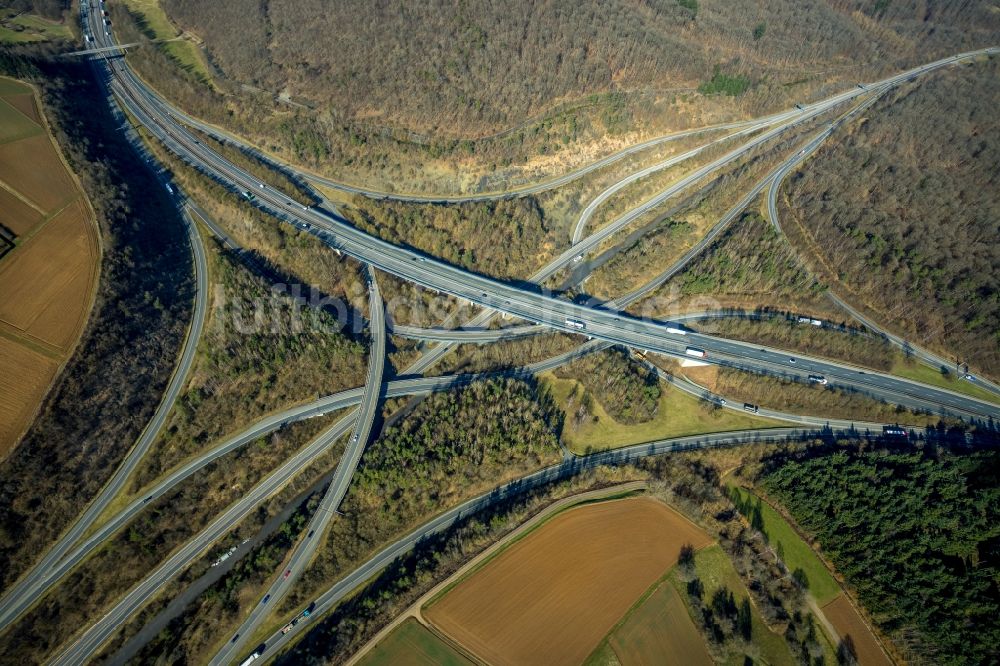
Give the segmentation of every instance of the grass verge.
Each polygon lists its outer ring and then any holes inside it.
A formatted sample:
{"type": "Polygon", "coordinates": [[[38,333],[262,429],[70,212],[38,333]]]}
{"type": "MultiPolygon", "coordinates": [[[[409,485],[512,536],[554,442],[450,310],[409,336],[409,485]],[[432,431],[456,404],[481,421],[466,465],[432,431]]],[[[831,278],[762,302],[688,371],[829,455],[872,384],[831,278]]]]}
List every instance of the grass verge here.
{"type": "MultiPolygon", "coordinates": [[[[728,557],[718,544],[694,553],[694,573],[704,586],[704,598],[709,600],[717,589],[726,588],[732,592],[737,604],[750,596],[746,587],[728,557]]],[[[752,626],[750,643],[759,650],[760,661],[774,666],[791,665],[795,662],[787,644],[783,637],[770,630],[764,622],[757,608],[751,603],[752,626]]],[[[679,567],[674,567],[666,578],[681,597],[688,612],[697,623],[701,618],[695,616],[687,590],[687,583],[683,578],[679,567]]],[[[729,655],[733,658],[723,663],[745,663],[736,655],[729,655]]]]}
{"type": "Polygon", "coordinates": [[[801,538],[784,518],[756,495],[746,489],[734,485],[730,487],[735,502],[755,527],[763,533],[780,558],[791,572],[801,571],[804,577],[802,581],[816,601],[821,606],[835,599],[841,592],[840,587],[809,545],[801,538]]]}
{"type": "MultiPolygon", "coordinates": [[[[661,394],[655,416],[644,423],[629,425],[619,423],[612,419],[596,400],[591,407],[592,417],[574,428],[569,414],[561,435],[563,442],[572,453],[581,454],[602,449],[619,447],[672,437],[755,428],[779,427],[786,424],[779,421],[735,413],[725,409],[717,409],[677,389],[661,383],[661,394]]],[[[567,406],[574,400],[580,383],[572,379],[560,379],[548,372],[540,376],[551,389],[557,405],[568,412],[567,406]]]]}
{"type": "Polygon", "coordinates": [[[923,383],[961,393],[996,404],[1000,404],[1000,398],[995,394],[969,381],[957,379],[954,373],[945,376],[938,370],[922,363],[908,363],[898,356],[891,370],[891,374],[923,383]]]}
{"type": "MultiPolygon", "coordinates": [[[[179,36],[179,31],[171,22],[157,0],[124,0],[124,4],[133,12],[141,16],[146,28],[153,33],[158,40],[173,40],[179,36]]],[[[182,67],[206,81],[211,81],[211,77],[203,57],[196,45],[185,38],[174,41],[165,42],[160,45],[164,51],[182,67]]]]}
{"type": "Polygon", "coordinates": [[[33,14],[19,14],[11,9],[3,11],[0,15],[0,43],[15,44],[53,40],[71,40],[74,36],[68,25],[57,21],[52,21],[33,14]]]}

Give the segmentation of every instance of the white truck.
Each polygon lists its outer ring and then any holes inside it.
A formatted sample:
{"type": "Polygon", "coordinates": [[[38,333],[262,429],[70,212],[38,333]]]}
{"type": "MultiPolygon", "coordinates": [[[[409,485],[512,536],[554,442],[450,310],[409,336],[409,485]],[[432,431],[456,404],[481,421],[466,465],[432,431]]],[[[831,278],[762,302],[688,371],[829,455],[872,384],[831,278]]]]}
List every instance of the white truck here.
{"type": "Polygon", "coordinates": [[[579,320],[567,318],[565,320],[565,325],[579,330],[584,330],[586,326],[584,322],[579,320]]]}
{"type": "Polygon", "coordinates": [[[698,358],[707,358],[707,352],[701,349],[693,347],[687,347],[685,351],[686,355],[698,358]]]}

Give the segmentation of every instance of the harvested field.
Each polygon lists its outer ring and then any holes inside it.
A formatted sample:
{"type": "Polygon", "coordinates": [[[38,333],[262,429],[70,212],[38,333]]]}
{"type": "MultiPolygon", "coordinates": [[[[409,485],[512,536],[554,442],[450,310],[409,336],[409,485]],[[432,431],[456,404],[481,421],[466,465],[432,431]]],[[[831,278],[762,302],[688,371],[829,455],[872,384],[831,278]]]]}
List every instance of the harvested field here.
{"type": "Polygon", "coordinates": [[[59,365],[58,361],[32,350],[25,346],[0,335],[0,458],[5,457],[19,436],[27,427],[35,412],[41,398],[55,374],[59,365]]]}
{"type": "Polygon", "coordinates": [[[40,116],[41,109],[31,88],[17,81],[0,77],[0,222],[5,253],[0,255],[0,333],[3,345],[0,354],[0,457],[6,456],[29,423],[59,369],[71,352],[89,314],[99,269],[100,247],[96,229],[85,197],[66,168],[40,116]]]}
{"type": "Polygon", "coordinates": [[[471,662],[425,627],[412,618],[405,621],[380,643],[371,650],[358,662],[358,666],[471,666],[471,662]]]}
{"type": "Polygon", "coordinates": [[[87,312],[86,308],[96,274],[97,245],[83,205],[78,200],[58,214],[13,253],[0,267],[0,319],[35,339],[43,341],[66,350],[78,336],[87,312]]]}
{"type": "Polygon", "coordinates": [[[697,548],[711,543],[707,534],[665,505],[650,498],[634,498],[583,506],[563,512],[514,544],[462,582],[423,613],[430,622],[479,658],[493,664],[581,664],[646,589],[675,564],[682,545],[690,543],[697,548]]]}
{"type": "Polygon", "coordinates": [[[622,666],[710,666],[712,661],[701,637],[676,590],[668,583],[662,583],[653,592],[610,637],[610,643],[622,666]]]}
{"type": "Polygon", "coordinates": [[[841,594],[831,602],[822,607],[823,613],[839,634],[842,640],[849,640],[860,666],[891,666],[892,662],[881,649],[872,633],[845,595],[841,594]]]}
{"type": "Polygon", "coordinates": [[[17,236],[21,236],[29,232],[43,218],[42,214],[25,203],[7,190],[0,187],[0,224],[17,236]]]}
{"type": "Polygon", "coordinates": [[[79,192],[65,170],[63,164],[53,148],[50,138],[45,133],[0,145],[0,180],[48,213],[57,211],[78,195],[79,192]]]}
{"type": "Polygon", "coordinates": [[[0,77],[0,97],[4,97],[12,95],[20,95],[32,92],[30,86],[19,81],[18,80],[6,77],[0,77]]]}

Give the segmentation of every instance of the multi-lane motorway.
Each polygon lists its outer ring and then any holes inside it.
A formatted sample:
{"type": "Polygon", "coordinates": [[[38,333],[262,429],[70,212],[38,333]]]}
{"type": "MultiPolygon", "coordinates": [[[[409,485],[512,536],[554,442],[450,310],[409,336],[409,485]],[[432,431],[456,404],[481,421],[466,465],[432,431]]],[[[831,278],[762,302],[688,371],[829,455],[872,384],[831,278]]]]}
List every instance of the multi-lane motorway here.
{"type": "Polygon", "coordinates": [[[0,628],[31,606],[38,597],[39,585],[53,568],[91,527],[107,506],[123,489],[127,481],[160,433],[173,406],[187,379],[204,326],[207,310],[208,279],[205,250],[194,220],[188,215],[184,215],[194,262],[196,289],[193,313],[179,359],[162,398],[153,416],[112,477],[74,523],[44,555],[40,561],[11,587],[0,601],[0,628]]]}
{"type": "MultiPolygon", "coordinates": [[[[234,189],[252,193],[257,204],[282,219],[311,231],[328,244],[380,269],[425,287],[451,294],[477,304],[568,332],[580,332],[582,325],[588,335],[626,346],[681,356],[688,341],[703,347],[710,363],[731,356],[742,357],[744,364],[762,363],[774,367],[774,351],[762,350],[707,336],[691,336],[686,340],[677,340],[666,334],[662,323],[638,320],[619,313],[575,304],[535,290],[502,282],[455,267],[368,235],[330,212],[304,207],[227,162],[197,140],[170,118],[154,118],[155,108],[145,106],[141,96],[122,86],[119,91],[125,103],[144,125],[171,149],[234,189]]],[[[986,403],[941,389],[936,389],[877,374],[846,374],[840,367],[813,358],[810,370],[827,375],[829,382],[860,389],[891,401],[898,401],[900,395],[921,396],[924,409],[963,416],[996,417],[998,408],[986,403]]],[[[869,86],[869,90],[892,85],[927,70],[954,63],[954,56],[869,86]]],[[[574,247],[592,247],[619,223],[621,218],[574,247]]],[[[864,91],[857,90],[835,96],[836,103],[857,97],[864,91]]],[[[716,168],[737,158],[733,151],[712,163],[716,168]]],[[[807,115],[831,108],[833,104],[829,102],[810,106],[807,115]]],[[[709,172],[704,167],[681,181],[687,184],[709,172]]],[[[572,261],[575,249],[560,256],[560,261],[572,261]]],[[[755,145],[775,129],[748,142],[755,145]]]]}
{"type": "MultiPolygon", "coordinates": [[[[933,353],[914,345],[903,338],[888,331],[839,297],[833,291],[827,290],[827,296],[838,307],[870,330],[882,335],[893,344],[905,352],[914,356],[926,364],[936,369],[952,367],[950,362],[933,353]]],[[[769,178],[770,185],[766,195],[766,204],[768,216],[772,225],[780,232],[781,228],[777,204],[778,194],[785,179],[793,170],[818,149],[819,143],[812,142],[805,149],[795,155],[769,178]]],[[[867,100],[853,112],[846,115],[855,115],[873,105],[888,90],[886,89],[867,100]]],[[[1000,386],[984,378],[978,382],[986,389],[1000,396],[1000,386]]],[[[834,124],[839,125],[848,119],[846,116],[834,124]]],[[[834,129],[832,124],[829,130],[834,129]]]]}
{"type": "Polygon", "coordinates": [[[369,268],[368,273],[371,340],[368,375],[353,433],[340,463],[312,518],[306,527],[306,537],[298,543],[288,561],[236,632],[235,636],[210,660],[212,665],[224,664],[236,656],[257,627],[280,602],[309,564],[326,535],[326,531],[345,496],[370,435],[377,412],[382,385],[385,351],[384,306],[377,284],[374,270],[369,268]]]}
{"type": "Polygon", "coordinates": [[[444,532],[464,519],[513,497],[585,470],[604,465],[621,465],[635,462],[645,457],[675,452],[740,444],[749,445],[827,435],[857,433],[857,430],[838,432],[832,429],[780,428],[762,432],[756,431],[744,431],[668,439],[597,453],[584,457],[571,459],[510,482],[446,511],[384,548],[364,563],[346,575],[314,601],[308,619],[297,613],[299,620],[287,633],[277,630],[266,639],[264,655],[276,654],[311,626],[310,620],[321,616],[395,560],[429,537],[444,532]]]}

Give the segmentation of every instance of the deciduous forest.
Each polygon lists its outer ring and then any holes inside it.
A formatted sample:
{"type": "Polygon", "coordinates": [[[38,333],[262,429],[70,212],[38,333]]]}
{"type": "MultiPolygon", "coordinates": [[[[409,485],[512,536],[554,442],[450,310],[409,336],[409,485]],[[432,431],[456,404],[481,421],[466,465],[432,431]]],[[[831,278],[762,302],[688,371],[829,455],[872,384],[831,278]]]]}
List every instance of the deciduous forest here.
{"type": "Polygon", "coordinates": [[[100,228],[103,253],[100,282],[93,312],[77,349],[43,405],[40,414],[19,445],[0,468],[0,586],[7,586],[69,522],[100,489],[152,416],[174,366],[194,299],[190,251],[180,214],[153,175],[125,139],[87,65],[64,60],[56,63],[9,57],[0,50],[0,67],[41,85],[46,111],[63,151],[92,202],[100,228]]]}
{"type": "MultiPolygon", "coordinates": [[[[189,111],[245,135],[271,151],[329,174],[391,190],[490,190],[565,169],[642,137],[794,105],[947,53],[992,43],[1000,18],[987,0],[873,3],[848,0],[772,0],[754,4],[708,1],[648,0],[640,3],[506,2],[333,3],[318,0],[226,1],[166,0],[163,5],[175,26],[202,49],[211,78],[172,58],[167,45],[133,50],[128,59],[154,85],[189,111]]],[[[146,40],[143,15],[112,5],[116,29],[124,41],[146,40]]]]}
{"type": "MultiPolygon", "coordinates": [[[[912,336],[916,342],[933,345],[985,372],[1000,373],[1000,216],[1000,121],[995,110],[1000,89],[1000,61],[995,59],[942,73],[886,97],[836,143],[828,146],[787,184],[788,205],[782,213],[798,221],[800,235],[808,236],[814,268],[840,283],[837,295],[876,311],[879,319],[912,336]]],[[[786,224],[794,241],[796,224],[786,224]]]]}

